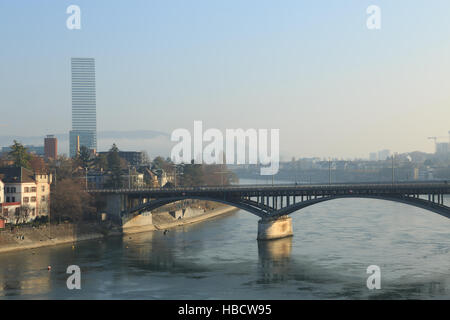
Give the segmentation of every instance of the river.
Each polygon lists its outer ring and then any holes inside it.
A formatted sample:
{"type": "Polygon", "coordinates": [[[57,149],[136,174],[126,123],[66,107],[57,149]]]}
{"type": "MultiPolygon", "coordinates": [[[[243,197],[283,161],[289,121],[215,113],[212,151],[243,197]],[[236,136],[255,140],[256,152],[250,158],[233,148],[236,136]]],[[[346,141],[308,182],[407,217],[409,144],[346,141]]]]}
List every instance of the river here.
{"type": "Polygon", "coordinates": [[[75,245],[65,245],[0,254],[0,299],[450,299],[450,220],[430,212],[402,204],[370,199],[339,199],[311,206],[293,214],[294,237],[275,241],[257,243],[256,238],[258,217],[243,211],[238,211],[200,223],[170,230],[166,235],[159,231],[81,242],[75,245]],[[81,269],[81,290],[69,290],[66,286],[68,265],[78,265],[81,269]],[[381,271],[381,290],[369,290],[366,285],[367,269],[371,265],[378,265],[381,271]]]}

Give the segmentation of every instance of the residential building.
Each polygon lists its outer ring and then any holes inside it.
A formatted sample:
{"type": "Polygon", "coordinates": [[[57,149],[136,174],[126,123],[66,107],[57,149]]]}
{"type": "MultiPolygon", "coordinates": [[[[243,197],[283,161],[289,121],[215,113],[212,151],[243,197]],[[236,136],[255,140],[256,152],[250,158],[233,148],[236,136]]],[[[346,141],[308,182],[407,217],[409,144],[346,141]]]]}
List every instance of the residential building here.
{"type": "Polygon", "coordinates": [[[158,175],[149,168],[145,168],[144,171],[144,179],[146,182],[148,187],[155,188],[160,187],[160,184],[158,179],[158,175]]]}
{"type": "Polygon", "coordinates": [[[136,188],[143,188],[145,184],[144,183],[144,174],[142,173],[137,172],[133,170],[128,173],[121,175],[123,186],[127,187],[136,188]]]}
{"type": "MultiPolygon", "coordinates": [[[[88,188],[93,189],[99,189],[108,188],[108,185],[111,179],[111,173],[109,172],[89,170],[86,177],[87,179],[88,188]]],[[[143,188],[145,185],[144,178],[144,174],[140,173],[135,170],[123,170],[121,174],[121,182],[123,187],[139,188],[143,188]]]]}
{"type": "Polygon", "coordinates": [[[1,212],[0,217],[1,215],[2,220],[4,220],[4,223],[11,223],[16,224],[14,223],[19,222],[18,219],[18,214],[20,210],[20,202],[15,202],[13,203],[2,203],[0,204],[1,212]]]}
{"type": "MultiPolygon", "coordinates": [[[[145,156],[144,152],[136,151],[119,151],[118,153],[119,157],[125,160],[132,166],[137,166],[137,167],[145,165],[146,156],[145,156]]],[[[107,155],[109,153],[107,152],[100,152],[97,154],[103,154],[107,155]]]]}
{"type": "Polygon", "coordinates": [[[376,161],[378,160],[377,153],[375,152],[373,152],[369,154],[369,160],[372,161],[376,161]]]}
{"type": "Polygon", "coordinates": [[[119,151],[119,157],[120,157],[126,160],[130,165],[135,166],[139,166],[144,165],[145,157],[144,152],[130,151],[119,151]]]}
{"type": "Polygon", "coordinates": [[[383,161],[384,161],[391,156],[390,150],[386,149],[379,151],[378,154],[378,160],[383,161]]]}
{"type": "Polygon", "coordinates": [[[2,215],[9,222],[16,223],[17,213],[20,209],[26,212],[22,219],[24,222],[32,220],[40,216],[47,216],[50,212],[50,186],[52,177],[48,174],[39,173],[33,173],[32,171],[22,167],[12,167],[8,168],[0,168],[0,179],[2,182],[3,197],[2,210],[2,215]]]}
{"type": "Polygon", "coordinates": [[[443,155],[441,154],[446,154],[450,152],[449,143],[436,143],[436,154],[443,155]]]}
{"type": "Polygon", "coordinates": [[[157,176],[157,180],[159,185],[159,187],[163,187],[168,183],[175,185],[175,179],[174,175],[168,173],[162,169],[155,169],[151,171],[157,176]]]}

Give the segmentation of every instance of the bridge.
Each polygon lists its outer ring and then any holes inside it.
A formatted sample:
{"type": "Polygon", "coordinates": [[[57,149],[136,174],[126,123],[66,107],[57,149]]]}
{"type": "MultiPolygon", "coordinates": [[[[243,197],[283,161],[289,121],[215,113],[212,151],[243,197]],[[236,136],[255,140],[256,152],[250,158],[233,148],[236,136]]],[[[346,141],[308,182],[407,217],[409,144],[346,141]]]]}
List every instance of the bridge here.
{"type": "Polygon", "coordinates": [[[113,189],[87,190],[92,194],[104,194],[107,199],[107,213],[122,217],[138,215],[143,212],[148,212],[157,208],[180,200],[195,199],[218,202],[233,206],[249,212],[261,218],[258,227],[258,239],[271,239],[292,235],[292,226],[289,214],[312,205],[330,200],[346,198],[364,198],[386,200],[402,203],[428,210],[450,219],[450,207],[444,204],[444,195],[450,194],[450,184],[445,180],[444,182],[395,183],[374,183],[307,185],[241,185],[217,187],[208,186],[192,187],[129,189],[113,189]]]}

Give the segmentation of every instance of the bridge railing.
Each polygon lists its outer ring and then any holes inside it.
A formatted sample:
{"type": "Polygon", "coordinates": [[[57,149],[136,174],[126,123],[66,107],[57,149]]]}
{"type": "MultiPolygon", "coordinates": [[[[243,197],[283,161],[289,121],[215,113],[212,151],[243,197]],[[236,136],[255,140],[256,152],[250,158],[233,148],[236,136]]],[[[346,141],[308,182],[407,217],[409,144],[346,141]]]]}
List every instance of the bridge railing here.
{"type": "Polygon", "coordinates": [[[243,185],[215,186],[169,187],[147,188],[133,188],[129,189],[125,188],[111,189],[93,189],[87,190],[87,192],[94,193],[121,193],[144,192],[159,192],[163,191],[172,192],[177,191],[181,192],[188,191],[229,191],[252,190],[266,190],[299,189],[303,190],[316,189],[320,189],[325,190],[341,188],[351,189],[352,188],[358,189],[363,188],[409,188],[449,188],[450,184],[446,181],[432,181],[428,182],[408,182],[388,183],[384,182],[376,183],[343,183],[321,184],[299,184],[295,183],[289,184],[249,184],[243,185]]]}

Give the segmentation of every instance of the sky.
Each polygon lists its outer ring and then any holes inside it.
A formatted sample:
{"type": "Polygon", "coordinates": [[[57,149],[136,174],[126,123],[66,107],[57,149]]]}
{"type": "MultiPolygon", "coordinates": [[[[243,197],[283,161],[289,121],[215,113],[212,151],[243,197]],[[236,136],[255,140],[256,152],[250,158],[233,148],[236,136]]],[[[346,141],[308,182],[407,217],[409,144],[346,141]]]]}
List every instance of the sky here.
{"type": "Polygon", "coordinates": [[[369,0],[289,0],[279,1],[257,0],[220,0],[110,1],[92,0],[50,1],[0,0],[0,135],[35,136],[56,133],[67,133],[71,128],[70,57],[92,57],[96,58],[97,94],[97,125],[99,131],[155,130],[170,133],[177,128],[193,129],[194,120],[202,120],[204,128],[232,129],[239,128],[280,129],[280,152],[283,157],[368,157],[369,152],[387,149],[397,152],[421,151],[434,152],[434,143],[428,136],[447,136],[450,126],[450,0],[369,0]],[[73,4],[81,7],[81,30],[70,30],[66,28],[67,7],[73,4]],[[369,30],[366,26],[368,5],[378,5],[381,10],[381,30],[369,30]]]}

